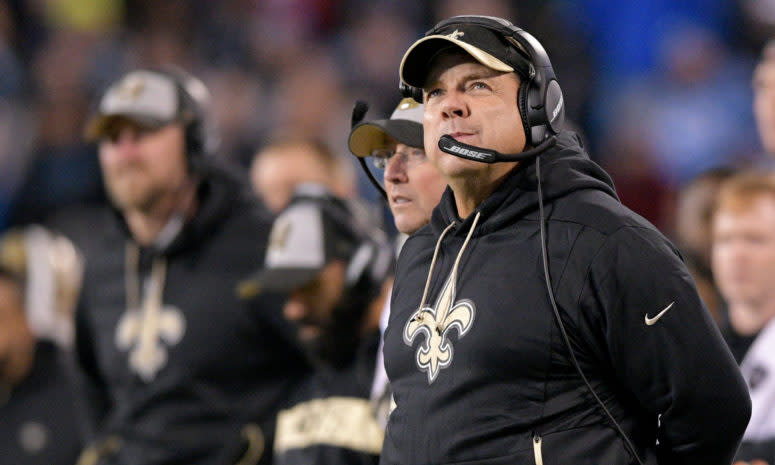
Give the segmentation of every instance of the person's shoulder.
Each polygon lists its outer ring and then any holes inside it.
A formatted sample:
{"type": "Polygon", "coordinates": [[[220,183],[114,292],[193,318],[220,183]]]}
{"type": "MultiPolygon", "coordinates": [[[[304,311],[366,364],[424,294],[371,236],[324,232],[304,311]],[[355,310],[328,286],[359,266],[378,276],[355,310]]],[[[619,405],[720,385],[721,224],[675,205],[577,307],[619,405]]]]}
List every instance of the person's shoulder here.
{"type": "Polygon", "coordinates": [[[435,239],[433,230],[431,224],[427,224],[406,237],[405,241],[402,243],[400,252],[403,253],[408,250],[420,250],[428,246],[428,244],[435,245],[435,239]]]}
{"type": "Polygon", "coordinates": [[[423,226],[419,229],[413,233],[409,235],[407,240],[413,238],[416,240],[427,240],[433,237],[434,234],[432,225],[429,223],[423,226]]]}
{"type": "Polygon", "coordinates": [[[609,236],[625,228],[640,228],[657,231],[656,227],[640,215],[630,209],[618,200],[603,192],[594,190],[586,190],[577,192],[566,200],[566,208],[561,209],[554,219],[576,223],[605,236],[609,236]]]}

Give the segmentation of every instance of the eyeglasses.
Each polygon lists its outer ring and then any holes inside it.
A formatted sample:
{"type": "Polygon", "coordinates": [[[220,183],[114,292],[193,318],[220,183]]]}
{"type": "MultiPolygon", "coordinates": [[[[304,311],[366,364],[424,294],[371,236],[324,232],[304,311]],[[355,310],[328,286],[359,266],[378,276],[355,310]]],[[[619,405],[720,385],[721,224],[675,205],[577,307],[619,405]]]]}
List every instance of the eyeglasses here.
{"type": "Polygon", "coordinates": [[[424,150],[419,148],[409,148],[406,150],[398,152],[390,148],[376,148],[371,153],[372,164],[378,169],[385,170],[389,161],[395,154],[401,157],[403,162],[409,165],[414,165],[419,164],[427,160],[427,158],[424,150]]]}

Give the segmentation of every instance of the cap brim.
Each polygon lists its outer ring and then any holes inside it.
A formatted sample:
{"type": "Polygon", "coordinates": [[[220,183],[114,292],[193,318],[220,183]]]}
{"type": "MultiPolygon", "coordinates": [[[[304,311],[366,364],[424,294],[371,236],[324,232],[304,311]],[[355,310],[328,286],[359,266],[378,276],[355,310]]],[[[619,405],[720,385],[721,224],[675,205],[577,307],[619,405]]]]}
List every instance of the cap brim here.
{"type": "Polygon", "coordinates": [[[514,72],[513,67],[496,58],[490,54],[466,42],[444,35],[432,35],[423,38],[414,43],[407,51],[402,59],[399,71],[401,80],[408,85],[420,88],[424,86],[428,70],[436,54],[442,49],[448,47],[452,44],[462,49],[483,65],[495,70],[503,72],[514,72]]]}
{"type": "Polygon", "coordinates": [[[269,292],[286,293],[298,288],[310,282],[319,274],[320,270],[305,268],[290,268],[286,269],[265,269],[250,277],[238,283],[237,292],[238,296],[244,299],[254,297],[264,292],[269,292]]]}
{"type": "Polygon", "coordinates": [[[128,113],[121,113],[119,114],[102,114],[94,116],[87,122],[84,132],[84,136],[87,141],[92,142],[99,140],[113,125],[120,121],[127,121],[144,128],[151,129],[159,128],[167,123],[156,118],[149,117],[146,115],[140,115],[128,113]]]}
{"type": "Polygon", "coordinates": [[[386,120],[382,120],[363,122],[355,126],[351,132],[348,144],[351,152],[358,157],[365,157],[370,156],[374,149],[386,147],[387,143],[386,136],[389,136],[401,143],[413,147],[423,147],[423,130],[422,125],[414,121],[395,119],[390,119],[386,120]]]}

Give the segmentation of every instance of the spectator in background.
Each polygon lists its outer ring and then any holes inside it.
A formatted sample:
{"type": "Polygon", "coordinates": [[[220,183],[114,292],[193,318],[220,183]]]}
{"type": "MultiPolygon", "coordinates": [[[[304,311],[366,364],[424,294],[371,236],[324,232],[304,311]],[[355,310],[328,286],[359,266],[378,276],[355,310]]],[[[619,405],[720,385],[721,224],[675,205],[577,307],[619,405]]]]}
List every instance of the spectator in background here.
{"type": "Polygon", "coordinates": [[[384,233],[358,215],[345,200],[334,196],[323,185],[305,184],[297,189],[290,203],[275,220],[271,231],[264,270],[240,286],[243,297],[265,292],[287,293],[289,297],[283,308],[283,315],[295,325],[297,338],[314,365],[315,371],[292,396],[289,407],[278,414],[274,465],[318,465],[377,464],[384,434],[371,409],[369,398],[379,340],[378,318],[392,280],[387,279],[392,270],[393,256],[384,233]]]}
{"type": "Polygon", "coordinates": [[[775,228],[769,228],[775,225],[775,177],[770,173],[741,172],[721,184],[712,220],[712,266],[713,274],[722,297],[726,303],[727,322],[721,327],[738,362],[743,360],[758,334],[775,315],[775,228]]]}
{"type": "Polygon", "coordinates": [[[91,424],[90,446],[81,456],[82,463],[121,465],[184,465],[250,463],[270,464],[275,414],[290,388],[306,371],[306,365],[281,314],[279,296],[263,295],[249,306],[234,294],[236,282],[261,265],[270,226],[268,214],[251,194],[247,180],[235,175],[216,155],[216,138],[208,118],[209,96],[203,83],[180,69],[133,70],[112,84],[101,98],[86,128],[87,139],[98,141],[99,160],[112,208],[89,233],[83,292],[76,315],[76,355],[88,401],[91,424]]]}
{"type": "Polygon", "coordinates": [[[16,226],[37,223],[47,224],[51,217],[61,209],[86,204],[104,204],[105,196],[101,181],[99,166],[92,150],[80,137],[82,127],[88,111],[87,89],[89,52],[95,45],[86,37],[71,31],[59,31],[48,38],[45,46],[36,58],[34,79],[39,92],[34,107],[37,126],[37,137],[21,181],[13,198],[9,215],[9,224],[16,226]]]}
{"type": "Polygon", "coordinates": [[[741,370],[748,385],[752,402],[752,414],[737,457],[742,460],[762,459],[775,464],[775,356],[775,235],[775,175],[770,172],[742,172],[729,178],[720,185],[712,222],[712,260],[714,276],[728,307],[728,325],[722,329],[741,366],[741,370]]]}
{"type": "Polygon", "coordinates": [[[75,282],[62,281],[47,282],[52,277],[40,272],[41,264],[30,259],[29,235],[19,230],[8,230],[0,239],[0,419],[0,462],[17,465],[73,465],[81,448],[76,400],[61,349],[48,334],[45,338],[31,324],[30,302],[43,296],[35,295],[49,284],[48,315],[54,314],[56,305],[68,306],[64,310],[68,315],[72,314],[73,297],[78,291],[77,286],[78,266],[62,249],[64,238],[58,237],[58,243],[35,243],[37,253],[49,260],[43,267],[57,268],[65,275],[71,275],[75,282]]]}
{"type": "Polygon", "coordinates": [[[759,62],[754,70],[752,84],[754,93],[753,108],[758,134],[765,152],[771,157],[775,157],[775,41],[769,41],[763,50],[759,62]]]}
{"type": "Polygon", "coordinates": [[[711,268],[712,228],[712,216],[719,187],[723,181],[733,175],[735,171],[733,168],[717,168],[702,173],[678,189],[672,227],[674,238],[695,281],[702,298],[717,323],[721,324],[726,318],[721,297],[718,292],[711,268]]]}
{"type": "Polygon", "coordinates": [[[341,45],[343,61],[340,67],[349,71],[342,76],[351,94],[360,99],[368,98],[370,107],[379,114],[387,114],[395,107],[396,83],[394,65],[399,62],[404,49],[410,44],[408,39],[425,28],[418,24],[423,15],[421,9],[433,4],[403,0],[388,2],[359,2],[351,1],[347,12],[346,23],[347,27],[343,30],[341,45]]]}
{"type": "MultiPolygon", "coordinates": [[[[407,236],[416,232],[429,222],[433,208],[437,205],[447,184],[439,172],[428,159],[423,148],[423,105],[409,98],[403,98],[388,119],[365,121],[353,126],[349,138],[349,149],[355,156],[367,159],[382,176],[384,191],[396,228],[400,234],[397,253],[407,236]]],[[[372,390],[372,399],[377,407],[379,421],[385,426],[390,405],[391,392],[384,366],[382,349],[380,345],[372,390]]],[[[390,302],[388,298],[381,313],[380,328],[383,334],[389,318],[390,302]]]]}
{"type": "Polygon", "coordinates": [[[208,87],[212,92],[213,100],[213,117],[217,124],[222,143],[221,148],[222,152],[243,167],[249,167],[255,153],[255,148],[260,146],[266,137],[260,124],[265,101],[267,97],[263,82],[254,75],[247,73],[244,69],[234,66],[230,66],[218,69],[206,75],[208,87]]]}
{"type": "Polygon", "coordinates": [[[297,134],[322,140],[334,147],[341,147],[342,134],[346,134],[347,122],[346,117],[350,99],[342,83],[342,75],[347,71],[340,68],[330,50],[319,44],[311,44],[298,59],[284,70],[283,77],[276,82],[271,91],[272,97],[264,114],[270,116],[269,120],[271,125],[270,133],[285,136],[297,134]]]}
{"type": "Polygon", "coordinates": [[[272,212],[277,213],[287,206],[297,186],[304,183],[316,183],[324,186],[336,195],[345,198],[354,198],[356,194],[355,173],[351,164],[333,151],[325,142],[311,138],[299,137],[280,139],[266,145],[255,154],[250,169],[250,178],[254,190],[262,199],[272,212]]]}
{"type": "MultiPolygon", "coordinates": [[[[640,138],[633,142],[646,149],[647,167],[655,167],[661,181],[672,192],[701,173],[719,166],[736,165],[751,162],[756,152],[756,136],[750,108],[750,74],[752,67],[747,57],[734,54],[716,31],[687,21],[669,23],[658,43],[660,65],[653,73],[641,76],[625,88],[609,87],[610,93],[596,109],[604,123],[599,126],[609,133],[623,132],[640,138]],[[630,124],[632,128],[621,128],[621,119],[630,124]]],[[[609,159],[624,156],[624,152],[611,152],[603,159],[603,163],[614,163],[609,159]]]]}

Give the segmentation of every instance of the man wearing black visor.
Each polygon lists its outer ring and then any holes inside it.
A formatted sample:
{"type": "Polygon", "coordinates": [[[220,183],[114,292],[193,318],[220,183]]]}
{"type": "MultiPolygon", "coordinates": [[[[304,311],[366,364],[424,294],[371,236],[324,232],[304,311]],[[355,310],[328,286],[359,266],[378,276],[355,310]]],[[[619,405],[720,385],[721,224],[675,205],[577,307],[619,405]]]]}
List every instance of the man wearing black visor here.
{"type": "Polygon", "coordinates": [[[384,353],[396,405],[389,417],[381,464],[443,464],[474,465],[542,464],[730,464],[750,415],[750,401],[743,380],[675,247],[653,226],[620,203],[610,177],[588,157],[577,135],[563,130],[564,104],[561,90],[544,49],[535,38],[501,18],[468,16],[445,19],[409,48],[399,68],[404,92],[424,102],[424,139],[427,156],[450,185],[432,214],[431,223],[410,237],[399,256],[384,353]]]}

